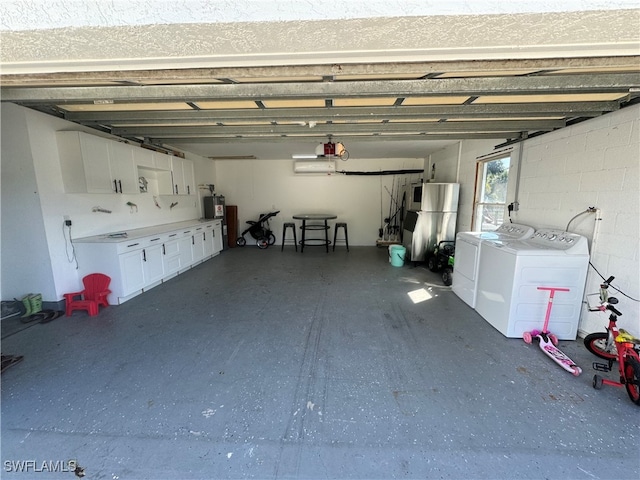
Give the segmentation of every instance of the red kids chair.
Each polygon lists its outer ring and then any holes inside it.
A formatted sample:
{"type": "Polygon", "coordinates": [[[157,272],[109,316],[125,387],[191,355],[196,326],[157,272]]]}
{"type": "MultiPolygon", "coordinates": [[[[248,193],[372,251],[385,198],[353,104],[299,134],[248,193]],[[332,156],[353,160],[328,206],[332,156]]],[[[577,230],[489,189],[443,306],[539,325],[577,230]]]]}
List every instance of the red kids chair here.
{"type": "Polygon", "coordinates": [[[66,305],[66,316],[71,316],[72,310],[87,310],[90,316],[95,316],[98,314],[99,306],[109,306],[107,297],[112,292],[108,289],[111,279],[109,276],[99,273],[92,273],[83,278],[84,291],[69,293],[64,294],[66,305]]]}

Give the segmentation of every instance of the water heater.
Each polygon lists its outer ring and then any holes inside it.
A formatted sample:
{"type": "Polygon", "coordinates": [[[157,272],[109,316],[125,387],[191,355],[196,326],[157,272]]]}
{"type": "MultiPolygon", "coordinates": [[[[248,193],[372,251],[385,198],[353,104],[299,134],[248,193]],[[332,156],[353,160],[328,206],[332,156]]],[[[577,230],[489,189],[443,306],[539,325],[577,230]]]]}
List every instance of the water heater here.
{"type": "Polygon", "coordinates": [[[211,196],[207,196],[203,198],[204,206],[204,218],[209,219],[223,219],[225,214],[225,197],[222,195],[215,195],[211,196]]]}

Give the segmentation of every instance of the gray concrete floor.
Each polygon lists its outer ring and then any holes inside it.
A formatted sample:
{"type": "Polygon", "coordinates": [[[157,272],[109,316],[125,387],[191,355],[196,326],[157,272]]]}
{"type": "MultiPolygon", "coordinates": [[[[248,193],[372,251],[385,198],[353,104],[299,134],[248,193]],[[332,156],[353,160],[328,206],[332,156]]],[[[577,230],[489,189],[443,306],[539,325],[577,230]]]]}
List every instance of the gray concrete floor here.
{"type": "Polygon", "coordinates": [[[24,355],[24,361],[2,374],[2,478],[72,478],[73,473],[45,472],[30,476],[14,472],[18,461],[33,460],[40,471],[43,463],[75,459],[85,469],[86,479],[219,479],[223,478],[458,479],[638,479],[640,474],[639,408],[630,402],[624,389],[608,387],[598,391],[591,387],[593,357],[580,342],[561,342],[560,347],[583,367],[584,373],[576,378],[553,364],[537,347],[516,339],[506,339],[452,293],[435,274],[420,266],[391,267],[386,250],[373,247],[338,248],[334,253],[311,247],[302,254],[274,247],[265,250],[249,247],[232,249],[122,305],[109,307],[92,319],[82,312],[12,334],[2,341],[2,353],[24,355]],[[415,304],[407,293],[421,290],[432,298],[415,304]]]}

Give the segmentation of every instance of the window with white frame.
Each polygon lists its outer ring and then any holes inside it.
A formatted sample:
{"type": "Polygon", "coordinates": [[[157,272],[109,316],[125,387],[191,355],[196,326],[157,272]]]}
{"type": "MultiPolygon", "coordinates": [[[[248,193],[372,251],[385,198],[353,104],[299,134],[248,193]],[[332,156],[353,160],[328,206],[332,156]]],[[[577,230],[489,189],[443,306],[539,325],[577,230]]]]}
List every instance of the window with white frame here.
{"type": "Polygon", "coordinates": [[[474,203],[474,216],[472,230],[477,231],[491,231],[495,230],[504,222],[506,209],[507,191],[510,162],[510,154],[504,156],[478,161],[476,172],[477,177],[476,184],[476,191],[474,203]]]}

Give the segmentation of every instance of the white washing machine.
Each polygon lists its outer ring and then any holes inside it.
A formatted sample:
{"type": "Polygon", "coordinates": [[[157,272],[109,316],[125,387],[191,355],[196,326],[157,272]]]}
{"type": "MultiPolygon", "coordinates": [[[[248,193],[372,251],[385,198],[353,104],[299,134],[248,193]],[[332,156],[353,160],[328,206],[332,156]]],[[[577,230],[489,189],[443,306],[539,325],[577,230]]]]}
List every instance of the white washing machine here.
{"type": "Polygon", "coordinates": [[[454,269],[452,289],[455,294],[471,307],[475,308],[476,304],[478,269],[480,257],[480,244],[486,240],[501,240],[507,242],[531,237],[535,232],[534,228],[526,225],[511,223],[504,223],[493,232],[459,232],[456,236],[454,269]]]}
{"type": "Polygon", "coordinates": [[[477,290],[476,311],[490,324],[508,338],[522,338],[523,332],[542,329],[550,292],[538,290],[538,286],[570,288],[570,292],[559,292],[555,295],[548,329],[560,339],[575,340],[580,316],[589,260],[587,238],[577,234],[555,230],[538,230],[529,239],[507,242],[496,240],[487,240],[481,243],[477,290]]]}

